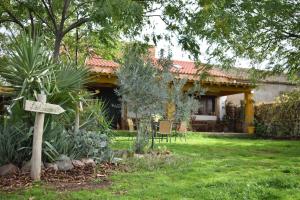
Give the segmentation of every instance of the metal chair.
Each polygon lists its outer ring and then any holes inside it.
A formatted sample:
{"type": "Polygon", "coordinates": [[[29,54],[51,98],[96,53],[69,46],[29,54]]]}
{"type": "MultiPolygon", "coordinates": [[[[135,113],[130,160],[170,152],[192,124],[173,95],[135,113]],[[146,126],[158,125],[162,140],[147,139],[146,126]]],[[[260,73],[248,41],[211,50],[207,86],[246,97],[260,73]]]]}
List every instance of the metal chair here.
{"type": "Polygon", "coordinates": [[[159,133],[161,136],[160,140],[158,141],[162,141],[164,136],[166,136],[166,140],[168,143],[168,138],[170,138],[170,144],[171,142],[172,126],[172,122],[168,120],[163,120],[159,122],[159,133]]]}
{"type": "MultiPolygon", "coordinates": [[[[183,121],[179,123],[177,128],[176,131],[176,136],[184,137],[186,143],[187,124],[187,122],[185,121],[183,121]]],[[[176,138],[175,136],[175,140],[176,142],[176,138]]]]}

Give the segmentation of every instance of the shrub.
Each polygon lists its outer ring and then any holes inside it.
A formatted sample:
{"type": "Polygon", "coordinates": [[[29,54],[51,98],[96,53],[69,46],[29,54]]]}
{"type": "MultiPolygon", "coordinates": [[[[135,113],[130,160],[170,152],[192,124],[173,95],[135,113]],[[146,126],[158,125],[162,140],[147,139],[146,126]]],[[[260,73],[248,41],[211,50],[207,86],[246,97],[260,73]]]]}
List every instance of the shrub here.
{"type": "Polygon", "coordinates": [[[108,115],[106,108],[107,107],[106,103],[97,99],[87,99],[89,100],[84,100],[84,107],[83,112],[80,113],[80,119],[81,123],[80,128],[88,131],[92,131],[101,132],[101,134],[106,134],[104,135],[112,136],[111,124],[111,120],[108,115]]]}
{"type": "Polygon", "coordinates": [[[81,131],[79,132],[74,134],[71,138],[71,139],[74,143],[74,150],[73,152],[76,158],[81,158],[86,157],[93,158],[97,161],[99,162],[106,161],[111,161],[113,155],[112,151],[109,147],[109,145],[110,141],[108,136],[99,132],[81,131]]]}
{"type": "Polygon", "coordinates": [[[1,123],[0,130],[0,165],[3,165],[9,163],[13,163],[20,166],[24,160],[29,160],[31,155],[31,149],[25,148],[32,143],[28,142],[31,140],[32,134],[33,129],[29,129],[22,123],[17,123],[12,126],[6,126],[1,123]]]}
{"type": "Polygon", "coordinates": [[[59,154],[65,154],[76,157],[85,156],[97,157],[100,160],[104,159],[103,155],[108,154],[108,147],[102,148],[103,141],[106,141],[104,135],[109,135],[110,129],[110,123],[105,114],[104,104],[100,102],[86,103],[86,109],[82,116],[85,120],[80,133],[74,134],[73,126],[75,119],[75,111],[79,101],[83,101],[84,85],[88,80],[88,69],[84,67],[71,64],[73,63],[54,62],[46,48],[47,46],[42,37],[37,36],[33,38],[26,34],[21,34],[16,38],[12,38],[10,50],[6,62],[0,63],[0,79],[15,91],[10,94],[13,100],[9,104],[9,120],[6,120],[5,126],[0,123],[0,164],[11,162],[15,164],[21,165],[23,161],[30,161],[32,145],[32,137],[34,122],[34,113],[24,111],[23,104],[25,100],[34,100],[38,93],[46,93],[48,102],[61,105],[67,111],[59,116],[49,115],[45,115],[45,121],[43,137],[42,159],[47,162],[55,160],[59,154]]]}
{"type": "Polygon", "coordinates": [[[299,115],[300,107],[300,95],[299,91],[295,91],[283,94],[277,99],[275,103],[271,104],[263,104],[255,107],[255,120],[256,134],[262,136],[274,136],[293,137],[300,136],[300,113],[299,115]]]}

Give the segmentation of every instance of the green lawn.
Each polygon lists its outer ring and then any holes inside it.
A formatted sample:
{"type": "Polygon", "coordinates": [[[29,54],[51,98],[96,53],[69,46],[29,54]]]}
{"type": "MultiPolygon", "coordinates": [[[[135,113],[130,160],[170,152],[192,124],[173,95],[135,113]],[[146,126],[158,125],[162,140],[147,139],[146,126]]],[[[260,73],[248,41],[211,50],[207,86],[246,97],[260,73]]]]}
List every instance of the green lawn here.
{"type": "MultiPolygon", "coordinates": [[[[33,196],[37,199],[142,199],[228,199],[300,199],[300,141],[281,141],[240,138],[216,137],[209,137],[197,134],[191,134],[188,138],[187,142],[181,141],[171,143],[162,143],[158,144],[161,148],[166,147],[172,152],[172,156],[160,158],[146,158],[142,159],[132,158],[127,161],[129,172],[119,172],[111,176],[112,184],[109,188],[88,191],[88,190],[65,192],[57,192],[53,190],[46,189],[40,185],[28,190],[16,192],[11,194],[0,193],[0,199],[28,199],[33,196]]],[[[114,144],[114,148],[128,148],[132,145],[126,138],[118,137],[114,144]]]]}

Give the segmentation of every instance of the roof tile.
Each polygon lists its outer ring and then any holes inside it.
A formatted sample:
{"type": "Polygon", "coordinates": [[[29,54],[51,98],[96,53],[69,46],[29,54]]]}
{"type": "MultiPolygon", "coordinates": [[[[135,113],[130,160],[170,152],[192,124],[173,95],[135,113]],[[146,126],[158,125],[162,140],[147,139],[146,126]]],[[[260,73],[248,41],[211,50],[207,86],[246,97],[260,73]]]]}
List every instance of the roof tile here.
{"type": "MultiPolygon", "coordinates": [[[[115,73],[115,72],[120,65],[120,64],[113,61],[109,61],[104,59],[99,56],[94,55],[89,59],[86,61],[86,65],[94,72],[111,74],[115,73]]],[[[195,75],[199,74],[201,70],[197,68],[194,62],[190,61],[185,61],[173,60],[174,67],[172,69],[171,67],[171,72],[178,73],[181,75],[189,75],[187,76],[192,77],[195,75]]],[[[210,69],[207,71],[209,75],[217,77],[231,78],[231,77],[220,70],[214,69],[210,69]]],[[[155,63],[157,60],[156,58],[155,63]]]]}

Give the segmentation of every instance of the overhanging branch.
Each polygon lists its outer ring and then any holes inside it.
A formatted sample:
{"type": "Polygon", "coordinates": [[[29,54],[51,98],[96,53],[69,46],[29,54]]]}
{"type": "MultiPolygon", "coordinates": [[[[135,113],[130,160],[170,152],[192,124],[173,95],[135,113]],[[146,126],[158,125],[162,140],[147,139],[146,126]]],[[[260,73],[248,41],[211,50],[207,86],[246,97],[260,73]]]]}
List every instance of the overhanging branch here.
{"type": "Polygon", "coordinates": [[[67,34],[67,33],[76,28],[79,27],[90,20],[90,18],[80,18],[79,20],[73,23],[68,27],[67,27],[63,33],[63,35],[67,34]]]}

